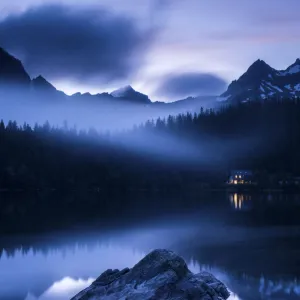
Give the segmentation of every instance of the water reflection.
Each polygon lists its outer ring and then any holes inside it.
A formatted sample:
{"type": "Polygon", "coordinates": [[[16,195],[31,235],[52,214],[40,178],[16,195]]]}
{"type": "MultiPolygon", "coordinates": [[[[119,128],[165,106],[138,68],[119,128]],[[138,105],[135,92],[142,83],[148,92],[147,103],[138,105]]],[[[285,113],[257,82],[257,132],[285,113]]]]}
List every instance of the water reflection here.
{"type": "MultiPolygon", "coordinates": [[[[96,234],[86,240],[82,237],[81,243],[73,242],[54,244],[50,242],[28,250],[18,249],[10,256],[4,249],[0,262],[0,299],[41,300],[66,300],[90,284],[100,273],[109,268],[120,268],[131,267],[153,248],[165,247],[173,249],[184,257],[188,263],[190,269],[194,272],[198,272],[202,270],[209,271],[226,284],[232,292],[230,300],[274,299],[278,296],[286,300],[294,300],[300,296],[300,284],[293,276],[278,277],[274,279],[267,275],[263,277],[250,275],[247,271],[252,272],[248,265],[242,265],[242,260],[247,259],[247,254],[241,249],[237,250],[244,254],[239,258],[234,251],[228,249],[222,244],[215,247],[218,253],[214,253],[212,248],[208,248],[208,252],[213,253],[212,259],[205,255],[204,251],[193,248],[191,243],[187,241],[183,242],[190,248],[188,252],[179,247],[182,243],[182,231],[173,227],[172,234],[166,230],[149,229],[137,230],[130,230],[125,233],[118,233],[105,241],[100,234],[96,234]],[[241,266],[246,272],[240,273],[235,265],[241,266]],[[143,242],[150,239],[149,244],[143,242]],[[231,263],[235,259],[236,265],[231,263]],[[47,251],[41,250],[48,247],[47,251]]],[[[258,264],[254,259],[249,262],[260,272],[265,266],[258,264]]],[[[273,263],[282,263],[274,257],[273,263]]],[[[192,228],[185,228],[186,234],[192,228]]],[[[267,255],[272,256],[267,248],[267,255]]],[[[208,247],[206,243],[200,247],[208,247]]],[[[274,271],[274,275],[278,275],[278,271],[274,271]]],[[[298,260],[293,260],[296,265],[298,260]]],[[[69,239],[67,234],[65,240],[69,239]]],[[[261,253],[262,257],[266,253],[261,253]]]]}
{"type": "Polygon", "coordinates": [[[81,279],[81,278],[77,280],[69,277],[65,277],[60,281],[54,282],[52,286],[43,293],[42,295],[38,296],[38,297],[30,293],[26,296],[25,300],[64,300],[72,298],[75,295],[82,290],[89,286],[95,279],[96,278],[88,278],[87,280],[81,279]]]}
{"type": "Polygon", "coordinates": [[[228,197],[232,207],[236,210],[249,210],[253,209],[255,204],[260,204],[260,207],[264,207],[277,206],[284,209],[289,208],[295,209],[295,207],[300,208],[300,194],[292,194],[274,192],[269,194],[268,192],[256,194],[254,192],[253,194],[242,192],[240,193],[228,193],[228,197]]]}
{"type": "MultiPolygon", "coordinates": [[[[76,280],[69,277],[65,277],[60,281],[54,282],[52,286],[48,289],[41,295],[37,297],[30,293],[26,296],[25,300],[66,300],[71,298],[79,292],[90,285],[96,278],[90,278],[86,280],[80,279],[76,280]]],[[[231,291],[230,292],[231,294],[228,300],[242,300],[238,295],[231,291]]],[[[201,268],[195,268],[191,262],[188,267],[195,272],[199,272],[201,268]]],[[[221,275],[217,278],[221,279],[221,275]]],[[[206,270],[203,267],[202,270],[206,270]]],[[[215,275],[217,276],[221,274],[215,275]]]]}
{"type": "Polygon", "coordinates": [[[286,226],[287,221],[295,217],[299,219],[298,212],[300,201],[298,195],[262,194],[235,193],[222,196],[219,202],[209,199],[214,211],[205,210],[194,215],[181,214],[180,218],[164,218],[164,223],[156,219],[146,226],[140,224],[127,228],[105,231],[98,228],[80,229],[52,234],[13,238],[9,240],[0,240],[0,300],[67,300],[88,285],[106,269],[131,267],[153,248],[167,248],[175,251],[184,257],[192,271],[197,272],[201,270],[209,271],[226,284],[232,292],[230,300],[271,300],[275,299],[294,300],[300,297],[299,271],[300,261],[300,231],[298,226],[286,226]],[[249,214],[256,225],[259,220],[265,222],[263,226],[245,226],[245,220],[249,214]],[[242,223],[227,222],[234,216],[241,217],[242,223]],[[213,214],[219,208],[223,209],[227,214],[213,214]],[[277,226],[269,225],[270,220],[277,226]]]}
{"type": "Polygon", "coordinates": [[[78,290],[87,285],[103,271],[110,268],[123,268],[133,265],[143,257],[144,253],[135,251],[131,248],[115,244],[94,245],[94,247],[88,244],[84,247],[79,247],[76,245],[72,248],[68,248],[62,247],[55,250],[50,249],[46,255],[42,251],[30,249],[25,255],[21,250],[16,251],[13,257],[8,257],[5,250],[0,261],[0,299],[9,299],[9,295],[13,299],[40,299],[41,296],[46,299],[58,299],[58,295],[65,299],[70,299],[69,294],[73,295],[78,290]],[[19,295],[23,290],[23,296],[19,295]]]}
{"type": "Polygon", "coordinates": [[[240,220],[244,225],[247,224],[266,226],[293,225],[300,225],[300,220],[298,212],[300,211],[300,195],[291,193],[289,194],[285,194],[277,192],[269,193],[271,192],[259,193],[248,193],[242,192],[240,193],[229,193],[228,196],[229,202],[234,211],[242,214],[243,216],[240,220]]]}
{"type": "Polygon", "coordinates": [[[252,195],[236,193],[231,193],[233,194],[229,194],[229,197],[232,207],[237,210],[244,210],[251,209],[251,207],[252,195]]]}

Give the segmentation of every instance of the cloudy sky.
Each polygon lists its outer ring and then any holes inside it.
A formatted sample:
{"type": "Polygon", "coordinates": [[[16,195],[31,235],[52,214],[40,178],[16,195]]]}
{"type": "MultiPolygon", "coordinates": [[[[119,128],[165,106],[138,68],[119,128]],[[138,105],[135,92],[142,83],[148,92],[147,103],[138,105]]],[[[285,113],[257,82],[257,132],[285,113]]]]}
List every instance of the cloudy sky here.
{"type": "Polygon", "coordinates": [[[136,0],[60,0],[0,0],[0,46],[22,59],[26,68],[32,77],[41,74],[58,88],[70,94],[80,91],[92,93],[110,91],[121,86],[130,84],[136,89],[149,95],[152,100],[173,100],[192,95],[220,94],[224,89],[227,83],[238,77],[258,58],[263,59],[275,68],[284,69],[300,56],[300,35],[299,0],[136,0]]]}

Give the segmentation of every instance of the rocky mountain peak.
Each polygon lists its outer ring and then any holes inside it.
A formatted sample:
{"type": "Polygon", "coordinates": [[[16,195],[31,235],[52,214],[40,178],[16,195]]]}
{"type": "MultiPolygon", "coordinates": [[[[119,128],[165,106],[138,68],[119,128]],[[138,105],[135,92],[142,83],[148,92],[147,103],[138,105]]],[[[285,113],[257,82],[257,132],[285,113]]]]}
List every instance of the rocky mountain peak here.
{"type": "Polygon", "coordinates": [[[0,47],[0,83],[3,84],[9,84],[29,86],[31,81],[30,77],[25,70],[20,60],[19,60],[0,47]]]}
{"type": "Polygon", "coordinates": [[[264,76],[267,74],[268,75],[269,73],[274,71],[274,69],[268,65],[265,61],[259,59],[256,61],[250,66],[245,74],[254,74],[259,77],[264,76]]]}
{"type": "Polygon", "coordinates": [[[114,97],[123,97],[127,95],[129,93],[137,92],[132,88],[132,86],[131,85],[127,85],[125,86],[120,88],[112,92],[111,95],[114,97]]]}
{"type": "Polygon", "coordinates": [[[56,91],[56,88],[43,77],[44,76],[39,75],[39,76],[33,79],[32,81],[32,85],[35,90],[50,91],[56,91]]]}
{"type": "Polygon", "coordinates": [[[132,101],[133,102],[146,104],[151,102],[148,96],[137,91],[133,89],[131,85],[126,85],[128,86],[125,86],[112,92],[111,95],[112,96],[115,98],[120,98],[132,101]]]}
{"type": "Polygon", "coordinates": [[[246,102],[252,100],[256,100],[270,98],[292,98],[300,96],[300,59],[297,59],[296,62],[283,71],[275,70],[262,60],[255,61],[239,79],[232,82],[225,93],[221,95],[219,99],[223,101],[238,102],[246,102]]]}
{"type": "Polygon", "coordinates": [[[288,67],[285,71],[281,72],[281,75],[285,76],[286,75],[292,75],[296,73],[300,73],[300,59],[298,58],[292,65],[288,67]]]}

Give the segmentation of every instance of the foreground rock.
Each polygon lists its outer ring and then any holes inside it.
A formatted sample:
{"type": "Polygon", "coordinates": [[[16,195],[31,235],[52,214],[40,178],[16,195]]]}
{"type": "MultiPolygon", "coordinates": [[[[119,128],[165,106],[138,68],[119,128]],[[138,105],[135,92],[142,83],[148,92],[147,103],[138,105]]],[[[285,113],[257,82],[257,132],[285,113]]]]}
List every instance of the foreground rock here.
{"type": "Polygon", "coordinates": [[[225,285],[218,280],[212,275],[206,272],[202,272],[198,274],[193,274],[188,268],[184,260],[173,252],[166,250],[155,250],[149,254],[138,263],[131,269],[127,268],[121,271],[117,270],[106,270],[92,285],[75,296],[70,300],[157,300],[161,299],[176,300],[224,300],[229,297],[229,293],[225,285]]]}

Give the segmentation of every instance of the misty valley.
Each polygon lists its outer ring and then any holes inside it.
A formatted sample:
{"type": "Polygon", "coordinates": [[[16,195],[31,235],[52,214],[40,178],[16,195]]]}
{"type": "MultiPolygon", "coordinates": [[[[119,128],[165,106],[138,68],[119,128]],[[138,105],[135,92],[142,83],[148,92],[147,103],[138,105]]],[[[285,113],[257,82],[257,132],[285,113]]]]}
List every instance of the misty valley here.
{"type": "Polygon", "coordinates": [[[15,121],[0,122],[1,147],[0,152],[1,177],[0,226],[0,299],[11,300],[62,300],[69,299],[92,283],[100,273],[110,268],[131,267],[152,249],[159,248],[171,249],[183,257],[193,272],[208,271],[225,283],[231,293],[229,300],[275,299],[294,300],[300,297],[299,274],[300,258],[299,227],[300,196],[297,172],[299,168],[299,130],[295,130],[300,119],[300,107],[297,101],[286,100],[278,102],[253,102],[242,105],[225,107],[217,111],[203,109],[197,114],[189,113],[146,122],[130,130],[115,133],[101,132],[94,130],[79,130],[66,126],[58,128],[47,123],[31,127],[28,123],[21,126],[15,121]],[[254,184],[230,184],[230,170],[252,170],[254,184]]]}
{"type": "MultiPolygon", "coordinates": [[[[300,298],[300,58],[284,70],[272,68],[263,60],[256,60],[243,75],[226,87],[226,81],[212,73],[185,72],[162,78],[157,67],[149,65],[147,85],[123,75],[144,58],[135,52],[146,46],[160,26],[139,32],[135,27],[133,20],[101,11],[101,19],[96,11],[74,10],[58,5],[24,10],[20,8],[17,14],[0,20],[0,41],[7,48],[0,48],[0,300],[241,300],[295,300],[300,298]],[[42,50],[50,56],[45,61],[40,53],[32,50],[30,40],[33,29],[53,26],[60,21],[67,25],[62,31],[49,29],[48,36],[59,35],[42,50]],[[64,93],[51,84],[65,75],[66,91],[88,83],[106,92],[90,93],[64,93]],[[154,84],[156,75],[160,83],[150,96],[136,90],[130,85],[115,89],[116,84],[123,83],[124,76],[146,92],[154,84]],[[23,46],[19,49],[13,41],[20,31],[23,46]],[[88,37],[87,43],[76,43],[74,31],[79,36],[88,37]],[[57,61],[54,44],[63,41],[57,61]],[[101,30],[100,44],[96,32],[90,36],[88,30],[101,30]],[[37,70],[44,70],[49,82],[41,75],[36,76],[37,70]],[[44,22],[42,27],[33,25],[37,21],[44,22]],[[38,69],[41,60],[47,67],[38,69]],[[90,61],[92,55],[98,58],[90,61]],[[30,56],[26,49],[29,44],[30,56]],[[7,36],[8,31],[15,33],[7,36]]],[[[169,5],[163,1],[155,1],[155,11],[169,5]]],[[[165,67],[177,62],[165,60],[165,67]]],[[[143,78],[143,73],[136,72],[136,77],[143,78]]]]}

